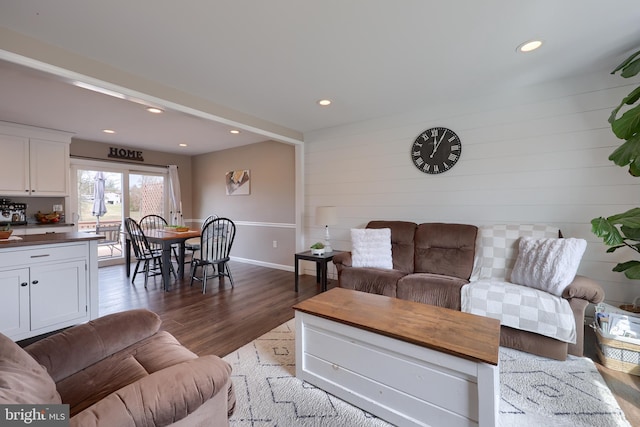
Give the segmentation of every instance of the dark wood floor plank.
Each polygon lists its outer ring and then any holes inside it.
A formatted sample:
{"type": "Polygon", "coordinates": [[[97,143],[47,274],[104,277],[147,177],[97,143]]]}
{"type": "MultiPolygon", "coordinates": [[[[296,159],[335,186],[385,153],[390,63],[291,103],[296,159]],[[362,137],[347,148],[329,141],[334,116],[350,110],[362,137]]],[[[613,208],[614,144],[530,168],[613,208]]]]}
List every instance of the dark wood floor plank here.
{"type": "MultiPolygon", "coordinates": [[[[99,314],[103,315],[134,308],[147,308],[159,314],[163,321],[163,328],[171,333],[184,345],[199,355],[212,354],[225,356],[293,317],[294,313],[292,306],[321,292],[314,276],[300,276],[300,293],[294,292],[294,273],[236,262],[230,262],[235,285],[232,289],[227,279],[220,285],[217,279],[209,281],[206,294],[202,295],[201,286],[198,282],[191,288],[187,278],[174,285],[169,292],[163,292],[159,278],[150,279],[148,289],[144,289],[144,280],[141,276],[133,286],[126,277],[124,265],[100,268],[99,273],[100,305],[99,314]]],[[[609,369],[598,363],[595,348],[595,335],[590,327],[585,327],[585,355],[593,359],[608,385],[614,394],[631,425],[640,425],[640,378],[609,369]]],[[[331,280],[328,288],[334,287],[337,283],[331,280]]]]}

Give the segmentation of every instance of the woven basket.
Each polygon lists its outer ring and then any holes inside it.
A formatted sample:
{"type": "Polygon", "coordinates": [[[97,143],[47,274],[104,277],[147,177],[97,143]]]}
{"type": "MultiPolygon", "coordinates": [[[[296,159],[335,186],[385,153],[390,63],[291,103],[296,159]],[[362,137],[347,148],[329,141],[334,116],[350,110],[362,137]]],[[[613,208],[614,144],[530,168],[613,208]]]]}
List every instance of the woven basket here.
{"type": "Polygon", "coordinates": [[[634,313],[640,313],[640,307],[636,306],[635,306],[632,304],[624,304],[619,306],[620,309],[634,313]]]}
{"type": "Polygon", "coordinates": [[[598,342],[597,351],[598,357],[603,365],[608,368],[634,375],[640,376],[640,345],[628,341],[630,340],[623,341],[619,339],[607,337],[597,328],[595,328],[596,337],[598,342]]]}
{"type": "Polygon", "coordinates": [[[620,309],[633,313],[640,313],[640,297],[636,297],[634,300],[633,304],[624,304],[619,306],[620,309]]]}

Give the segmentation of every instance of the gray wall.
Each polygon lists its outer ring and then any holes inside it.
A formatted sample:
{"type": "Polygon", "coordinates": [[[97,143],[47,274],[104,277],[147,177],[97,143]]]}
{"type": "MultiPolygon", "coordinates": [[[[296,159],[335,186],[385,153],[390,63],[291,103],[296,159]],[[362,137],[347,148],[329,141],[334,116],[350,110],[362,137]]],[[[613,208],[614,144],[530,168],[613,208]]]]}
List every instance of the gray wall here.
{"type": "Polygon", "coordinates": [[[238,228],[232,255],[236,258],[251,260],[263,265],[290,269],[295,251],[295,146],[273,141],[265,142],[211,153],[194,157],[192,171],[193,189],[193,217],[200,220],[211,214],[227,217],[236,222],[238,228]],[[251,170],[250,195],[226,196],[225,183],[225,175],[227,171],[247,169],[251,170]],[[277,241],[275,249],[273,241],[277,241]]]}

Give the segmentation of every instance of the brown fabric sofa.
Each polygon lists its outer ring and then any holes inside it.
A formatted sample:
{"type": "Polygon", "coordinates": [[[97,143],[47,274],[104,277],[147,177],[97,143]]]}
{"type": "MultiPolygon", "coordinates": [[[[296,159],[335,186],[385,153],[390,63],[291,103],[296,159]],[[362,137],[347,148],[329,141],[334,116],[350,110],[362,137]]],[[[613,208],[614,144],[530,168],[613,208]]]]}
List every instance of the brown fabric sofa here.
{"type": "MultiPolygon", "coordinates": [[[[476,240],[478,229],[475,225],[440,223],[428,223],[420,224],[402,221],[370,221],[366,228],[391,228],[393,270],[374,268],[352,267],[350,251],[334,255],[333,262],[337,269],[338,283],[340,287],[425,303],[456,310],[461,310],[460,289],[469,282],[473,269],[476,240]]],[[[501,326],[500,345],[555,359],[564,360],[568,354],[583,356],[584,328],[584,314],[588,303],[598,303],[604,299],[604,292],[598,283],[584,276],[577,276],[562,294],[569,302],[575,318],[577,338],[575,345],[530,332],[501,326]]]]}
{"type": "Polygon", "coordinates": [[[231,366],[215,355],[199,357],[184,347],[169,333],[160,330],[161,320],[155,313],[142,309],[111,314],[66,330],[22,348],[5,336],[0,334],[0,404],[70,404],[71,426],[219,426],[226,426],[235,406],[235,396],[230,376],[231,366]]]}

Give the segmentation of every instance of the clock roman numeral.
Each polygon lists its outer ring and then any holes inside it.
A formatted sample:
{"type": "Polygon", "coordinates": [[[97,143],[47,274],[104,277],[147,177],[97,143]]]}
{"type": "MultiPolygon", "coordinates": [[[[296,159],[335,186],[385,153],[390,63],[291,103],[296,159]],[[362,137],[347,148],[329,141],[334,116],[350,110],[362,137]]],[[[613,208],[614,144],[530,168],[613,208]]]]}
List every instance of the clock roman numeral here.
{"type": "Polygon", "coordinates": [[[429,137],[426,132],[424,134],[423,132],[420,136],[422,137],[424,141],[426,141],[430,138],[429,137]]]}
{"type": "Polygon", "coordinates": [[[460,151],[460,145],[458,144],[456,144],[451,146],[451,151],[460,151]]]}
{"type": "Polygon", "coordinates": [[[424,162],[425,163],[423,159],[420,157],[419,157],[415,159],[414,162],[417,166],[421,166],[424,162]]]}
{"type": "Polygon", "coordinates": [[[422,148],[423,144],[418,142],[419,141],[417,141],[413,143],[414,147],[422,148]]]}
{"type": "Polygon", "coordinates": [[[431,137],[437,137],[438,135],[438,129],[431,129],[431,137]]]}
{"type": "Polygon", "coordinates": [[[433,168],[434,166],[434,172],[438,173],[439,172],[439,168],[438,165],[434,165],[433,168]]]}
{"type": "Polygon", "coordinates": [[[451,162],[455,162],[459,156],[457,154],[453,153],[451,153],[448,158],[448,160],[453,161],[451,162]]]}
{"type": "Polygon", "coordinates": [[[448,139],[448,142],[451,142],[457,139],[457,138],[456,136],[452,136],[452,137],[448,139]]]}

